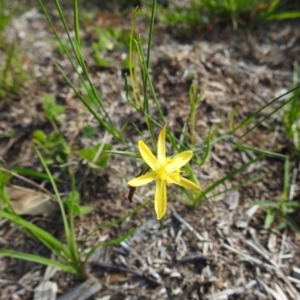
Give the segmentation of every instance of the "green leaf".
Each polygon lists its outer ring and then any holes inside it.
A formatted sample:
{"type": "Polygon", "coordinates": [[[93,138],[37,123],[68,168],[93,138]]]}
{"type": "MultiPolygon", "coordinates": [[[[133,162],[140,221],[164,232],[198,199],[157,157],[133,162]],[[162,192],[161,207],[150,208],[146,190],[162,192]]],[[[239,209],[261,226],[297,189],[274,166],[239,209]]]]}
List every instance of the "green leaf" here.
{"type": "Polygon", "coordinates": [[[6,131],[4,135],[5,137],[9,138],[14,137],[16,133],[14,129],[10,129],[6,131]]]}
{"type": "MultiPolygon", "coordinates": [[[[85,215],[90,213],[93,209],[93,207],[89,206],[78,206],[78,210],[77,214],[80,215],[85,215]]],[[[76,213],[76,212],[77,211],[73,212],[76,213]]]]}
{"type": "MultiPolygon", "coordinates": [[[[33,177],[43,179],[49,179],[48,175],[47,174],[36,171],[21,167],[18,167],[11,169],[11,171],[20,175],[30,176],[33,177]]],[[[56,182],[62,182],[62,180],[58,178],[54,177],[53,177],[56,182]]]]}
{"type": "Polygon", "coordinates": [[[105,68],[111,65],[111,62],[108,60],[102,57],[102,55],[98,53],[95,53],[94,55],[94,59],[97,64],[97,66],[101,68],[105,68]]]}
{"type": "Polygon", "coordinates": [[[269,229],[275,218],[275,214],[273,210],[268,210],[266,215],[264,227],[267,229],[269,229]]]}
{"type": "Polygon", "coordinates": [[[107,144],[98,144],[91,148],[86,148],[79,150],[79,154],[82,158],[87,160],[91,167],[103,167],[107,164],[108,158],[108,154],[105,150],[111,150],[111,145],[107,144]]]}
{"type": "Polygon", "coordinates": [[[76,191],[71,191],[65,201],[65,202],[72,214],[77,215],[84,215],[90,213],[93,209],[92,207],[88,206],[80,206],[80,194],[76,191]]]}
{"type": "Polygon", "coordinates": [[[80,202],[80,193],[79,195],[78,191],[71,191],[65,201],[65,202],[68,206],[71,205],[78,205],[80,202]]]}
{"type": "Polygon", "coordinates": [[[61,143],[62,137],[60,133],[55,131],[52,131],[50,135],[49,136],[47,146],[50,147],[54,147],[61,143]]]}
{"type": "Polygon", "coordinates": [[[298,201],[287,201],[282,204],[285,206],[291,207],[295,208],[298,208],[300,206],[300,202],[298,201]]]}
{"type": "Polygon", "coordinates": [[[49,165],[54,164],[55,163],[54,159],[53,159],[50,157],[45,157],[44,159],[46,164],[49,165]]]}
{"type": "Polygon", "coordinates": [[[33,133],[33,141],[37,144],[41,144],[41,145],[45,144],[47,140],[47,136],[46,135],[43,131],[39,130],[35,130],[33,133]]]}
{"type": "Polygon", "coordinates": [[[80,194],[76,191],[71,191],[68,196],[65,200],[65,204],[66,204],[70,212],[78,215],[78,213],[79,209],[78,209],[80,202],[80,194]]]}
{"type": "Polygon", "coordinates": [[[53,149],[57,147],[57,151],[56,151],[58,155],[63,155],[62,159],[64,163],[66,160],[65,155],[68,156],[71,152],[71,150],[64,138],[59,132],[53,131],[49,136],[49,137],[45,145],[44,145],[50,153],[48,154],[53,154],[53,149]]]}
{"type": "Polygon", "coordinates": [[[53,95],[49,94],[45,94],[42,100],[42,104],[45,114],[46,118],[50,120],[57,120],[57,117],[64,112],[64,107],[60,105],[57,105],[55,99],[53,95]]]}
{"type": "Polygon", "coordinates": [[[96,128],[94,126],[88,125],[84,127],[83,127],[81,131],[82,131],[83,136],[86,138],[93,138],[95,136],[96,132],[96,128]]]}

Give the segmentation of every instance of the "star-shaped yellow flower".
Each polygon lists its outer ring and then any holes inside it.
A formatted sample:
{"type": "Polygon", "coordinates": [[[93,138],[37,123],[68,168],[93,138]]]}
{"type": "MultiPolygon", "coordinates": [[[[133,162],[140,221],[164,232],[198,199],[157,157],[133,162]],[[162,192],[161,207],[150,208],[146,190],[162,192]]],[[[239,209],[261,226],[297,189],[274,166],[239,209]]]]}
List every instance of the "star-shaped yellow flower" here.
{"type": "Polygon", "coordinates": [[[166,133],[166,125],[161,129],[158,140],[157,159],[152,153],[146,144],[141,139],[138,143],[139,151],[143,159],[152,170],[151,172],[133,179],[128,182],[128,186],[136,187],[144,185],[156,179],[156,187],[154,203],[158,221],[165,215],[167,203],[166,196],[166,186],[172,183],[198,191],[201,189],[196,184],[182,177],[180,168],[189,162],[193,155],[193,151],[185,151],[171,158],[166,157],[165,137],[166,133]]]}

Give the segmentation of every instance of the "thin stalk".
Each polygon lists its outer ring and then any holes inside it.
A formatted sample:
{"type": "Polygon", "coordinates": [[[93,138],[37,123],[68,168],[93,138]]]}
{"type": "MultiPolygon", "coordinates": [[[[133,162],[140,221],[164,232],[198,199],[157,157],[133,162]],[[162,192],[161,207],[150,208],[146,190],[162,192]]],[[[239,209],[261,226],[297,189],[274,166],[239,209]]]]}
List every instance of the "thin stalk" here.
{"type": "Polygon", "coordinates": [[[147,86],[149,75],[150,58],[151,54],[151,47],[153,32],[155,16],[155,11],[157,2],[158,1],[154,0],[152,2],[152,7],[150,24],[148,36],[147,54],[146,65],[146,73],[144,76],[143,84],[144,90],[144,107],[143,111],[145,112],[146,111],[149,115],[149,103],[147,95],[147,86]]]}
{"type": "Polygon", "coordinates": [[[64,207],[63,202],[61,198],[55,182],[51,173],[48,167],[45,162],[43,157],[40,152],[34,144],[33,146],[46,172],[48,176],[56,196],[57,200],[60,210],[63,222],[64,230],[69,249],[70,249],[71,259],[73,263],[77,268],[79,261],[78,263],[77,257],[78,259],[78,252],[76,256],[73,251],[77,252],[77,248],[74,249],[73,245],[74,233],[75,232],[71,232],[64,207]]]}

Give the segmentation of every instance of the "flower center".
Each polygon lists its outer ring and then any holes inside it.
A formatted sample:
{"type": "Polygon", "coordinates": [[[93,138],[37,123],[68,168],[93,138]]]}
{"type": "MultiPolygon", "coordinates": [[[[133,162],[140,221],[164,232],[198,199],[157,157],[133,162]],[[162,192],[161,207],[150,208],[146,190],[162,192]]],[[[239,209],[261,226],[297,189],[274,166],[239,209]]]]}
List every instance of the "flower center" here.
{"type": "Polygon", "coordinates": [[[169,158],[167,158],[164,164],[163,164],[156,170],[157,174],[157,177],[162,180],[165,180],[167,184],[168,185],[179,180],[181,171],[179,170],[181,169],[177,169],[171,172],[166,169],[167,165],[173,160],[169,158]]]}

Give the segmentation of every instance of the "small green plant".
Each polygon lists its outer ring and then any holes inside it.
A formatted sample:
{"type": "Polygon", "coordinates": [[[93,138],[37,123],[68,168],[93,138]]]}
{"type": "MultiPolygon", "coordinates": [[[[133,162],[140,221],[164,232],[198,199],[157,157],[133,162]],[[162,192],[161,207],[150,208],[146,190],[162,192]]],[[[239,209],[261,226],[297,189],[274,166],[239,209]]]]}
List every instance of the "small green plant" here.
{"type": "Polygon", "coordinates": [[[95,32],[97,36],[97,41],[92,44],[92,48],[94,51],[94,58],[96,62],[99,67],[106,67],[110,65],[111,63],[110,61],[104,58],[103,52],[106,51],[112,51],[116,49],[126,49],[127,46],[129,41],[129,35],[124,32],[115,28],[107,28],[103,27],[101,28],[96,28],[95,32]]]}
{"type": "Polygon", "coordinates": [[[37,148],[35,148],[53,188],[60,211],[63,223],[63,227],[65,236],[65,241],[59,240],[42,228],[35,225],[16,214],[9,209],[9,197],[6,192],[5,185],[7,181],[3,172],[0,172],[0,201],[7,204],[5,209],[0,209],[0,217],[7,219],[16,224],[32,237],[36,238],[49,249],[55,255],[55,259],[51,259],[34,254],[26,253],[15,250],[5,249],[0,249],[0,256],[7,256],[30,261],[49,266],[74,274],[79,278],[84,279],[89,275],[86,266],[89,259],[96,249],[102,246],[118,244],[130,236],[134,232],[136,228],[130,230],[117,239],[98,243],[87,250],[86,244],[91,236],[96,232],[102,229],[119,223],[131,216],[135,214],[146,206],[150,202],[147,201],[123,217],[113,221],[104,224],[90,231],[81,245],[78,244],[75,239],[75,231],[74,222],[76,216],[90,213],[92,208],[88,206],[84,206],[80,205],[80,195],[74,188],[64,200],[59,192],[54,178],[50,172],[43,157],[37,148]]]}
{"type": "Polygon", "coordinates": [[[15,44],[8,44],[4,42],[3,43],[0,37],[0,59],[1,57],[0,64],[0,97],[6,98],[14,94],[19,94],[20,90],[24,83],[30,81],[30,75],[24,70],[22,61],[24,58],[18,50],[15,44]]]}
{"type": "Polygon", "coordinates": [[[90,125],[88,125],[84,126],[81,130],[82,134],[85,138],[93,138],[96,134],[96,129],[95,127],[90,125]]]}
{"type": "Polygon", "coordinates": [[[58,116],[64,112],[64,108],[62,105],[58,105],[55,100],[54,96],[50,94],[46,94],[43,96],[42,103],[42,104],[46,118],[51,121],[58,121],[58,116]]]}
{"type": "Polygon", "coordinates": [[[30,79],[27,72],[23,69],[23,61],[24,59],[15,43],[6,41],[3,35],[3,32],[5,28],[9,23],[16,12],[17,6],[18,8],[19,1],[0,0],[0,98],[10,99],[11,94],[18,94],[22,85],[30,79]]]}
{"type": "Polygon", "coordinates": [[[7,24],[9,23],[13,15],[14,11],[16,7],[16,4],[11,2],[12,1],[4,0],[0,0],[0,43],[1,41],[2,33],[7,24]]]}
{"type": "Polygon", "coordinates": [[[199,13],[199,10],[195,10],[195,8],[192,4],[191,6],[185,6],[175,7],[175,8],[171,10],[160,6],[158,6],[158,19],[162,22],[172,26],[180,26],[178,25],[184,26],[185,24],[190,27],[192,27],[198,25],[205,25],[209,23],[210,21],[207,16],[206,14],[199,13]]]}
{"type": "Polygon", "coordinates": [[[71,191],[67,198],[66,197],[65,202],[66,206],[67,204],[68,210],[72,215],[77,216],[81,215],[85,215],[91,212],[92,211],[92,207],[88,206],[81,206],[80,203],[80,196],[79,192],[75,190],[76,191],[71,191]]]}
{"type": "Polygon", "coordinates": [[[98,144],[91,148],[85,148],[81,149],[78,153],[80,157],[86,160],[91,168],[102,168],[106,166],[108,159],[108,155],[107,151],[109,151],[112,149],[111,145],[107,144],[98,144]]]}
{"type": "Polygon", "coordinates": [[[42,106],[44,110],[45,116],[50,122],[54,130],[48,135],[41,130],[35,130],[33,133],[33,140],[35,144],[40,146],[43,150],[43,153],[46,164],[49,165],[56,163],[59,164],[64,164],[67,162],[68,158],[71,153],[71,150],[66,141],[60,132],[55,122],[59,122],[59,115],[64,112],[64,107],[57,104],[53,95],[49,94],[45,94],[42,99],[42,106]]]}
{"type": "Polygon", "coordinates": [[[37,130],[33,132],[33,140],[35,144],[40,146],[43,150],[46,164],[49,165],[56,163],[59,164],[64,164],[67,162],[68,158],[71,153],[71,150],[63,136],[58,132],[54,131],[52,132],[47,136],[44,132],[40,130],[37,130]]]}
{"type": "Polygon", "coordinates": [[[260,19],[264,21],[277,20],[286,20],[291,19],[300,18],[299,3],[294,2],[294,9],[289,11],[282,11],[281,6],[282,5],[284,5],[284,1],[278,0],[272,0],[267,7],[267,9],[262,11],[260,15],[260,19]]]}
{"type": "Polygon", "coordinates": [[[283,11],[283,1],[279,0],[197,0],[191,0],[189,6],[177,7],[171,10],[159,6],[158,17],[161,21],[173,26],[192,27],[212,24],[230,21],[236,29],[240,23],[251,27],[261,22],[273,20],[282,20],[298,18],[300,17],[300,12],[297,7],[297,5],[294,5],[294,10],[288,11],[283,11]]]}
{"type": "Polygon", "coordinates": [[[265,221],[265,228],[268,229],[273,226],[278,229],[283,228],[287,226],[291,228],[295,232],[300,233],[300,231],[298,227],[292,219],[291,216],[295,211],[299,210],[300,206],[299,201],[294,200],[290,198],[291,181],[290,178],[290,162],[289,157],[286,157],[284,167],[284,178],[283,191],[281,196],[279,200],[275,202],[276,201],[267,200],[255,201],[251,201],[251,204],[260,206],[266,214],[265,221]]]}

